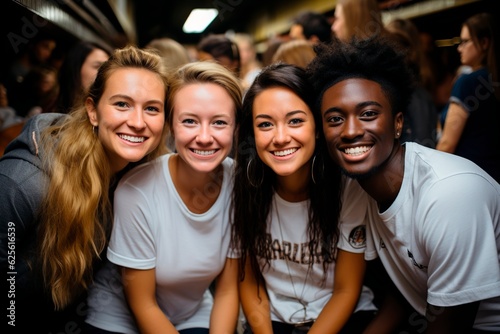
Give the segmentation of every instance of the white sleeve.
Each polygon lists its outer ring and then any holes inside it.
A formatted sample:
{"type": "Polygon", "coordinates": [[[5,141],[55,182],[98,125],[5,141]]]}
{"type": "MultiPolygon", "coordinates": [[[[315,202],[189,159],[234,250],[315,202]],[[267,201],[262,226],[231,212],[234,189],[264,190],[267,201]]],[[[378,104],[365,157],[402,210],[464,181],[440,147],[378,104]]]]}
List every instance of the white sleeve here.
{"type": "Polygon", "coordinates": [[[152,222],[151,213],[152,211],[148,204],[147,198],[141,190],[124,180],[123,179],[115,191],[114,206],[114,223],[107,254],[110,261],[118,265],[136,269],[150,269],[155,267],[156,257],[154,236],[148,222],[152,222]]]}
{"type": "Polygon", "coordinates": [[[364,253],[366,246],[366,224],[365,220],[367,216],[366,214],[368,207],[368,195],[359,185],[357,181],[346,177],[342,199],[342,205],[339,223],[339,234],[338,248],[353,253],[364,253]]]}
{"type": "Polygon", "coordinates": [[[437,183],[430,189],[428,194],[422,194],[422,206],[416,210],[416,222],[422,222],[421,234],[417,235],[429,259],[427,271],[428,277],[428,303],[437,306],[451,306],[475,301],[493,297],[500,295],[500,273],[498,253],[495,237],[494,226],[498,226],[500,217],[499,208],[500,197],[498,191],[490,183],[480,176],[473,174],[462,175],[458,177],[450,177],[437,183]]]}

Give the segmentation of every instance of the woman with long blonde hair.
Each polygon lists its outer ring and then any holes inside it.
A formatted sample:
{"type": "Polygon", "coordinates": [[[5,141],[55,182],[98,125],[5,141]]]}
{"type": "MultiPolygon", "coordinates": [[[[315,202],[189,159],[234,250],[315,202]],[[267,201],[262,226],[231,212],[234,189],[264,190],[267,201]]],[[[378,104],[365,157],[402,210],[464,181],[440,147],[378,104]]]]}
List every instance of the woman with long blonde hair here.
{"type": "Polygon", "coordinates": [[[1,242],[0,261],[3,269],[12,274],[12,280],[3,291],[14,290],[14,295],[8,297],[10,305],[14,305],[13,325],[18,329],[28,324],[34,313],[44,320],[37,329],[38,333],[65,332],[69,324],[74,330],[82,323],[85,313],[85,294],[102,259],[111,228],[112,204],[112,192],[121,174],[131,166],[158,156],[166,151],[165,104],[168,87],[161,60],[158,55],[130,46],[116,51],[99,69],[96,79],[91,86],[83,103],[68,115],[54,113],[42,114],[30,120],[19,137],[10,144],[0,162],[0,189],[1,242]]]}

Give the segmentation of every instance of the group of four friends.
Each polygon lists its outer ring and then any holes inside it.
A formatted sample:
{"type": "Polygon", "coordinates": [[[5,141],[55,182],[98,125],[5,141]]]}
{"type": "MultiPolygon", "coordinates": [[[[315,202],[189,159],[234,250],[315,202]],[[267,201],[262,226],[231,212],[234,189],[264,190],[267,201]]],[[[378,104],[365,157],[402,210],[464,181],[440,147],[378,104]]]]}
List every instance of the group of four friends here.
{"type": "Polygon", "coordinates": [[[469,160],[412,143],[400,144],[404,110],[411,96],[412,78],[403,53],[384,37],[344,42],[338,40],[316,46],[317,56],[306,70],[279,62],[263,69],[244,96],[234,73],[213,62],[189,62],[167,78],[161,68],[161,59],[151,52],[132,47],[117,50],[101,67],[82,104],[69,115],[43,114],[30,120],[0,161],[1,258],[3,271],[16,274],[15,285],[8,284],[3,291],[15,293],[7,301],[7,320],[12,330],[22,330],[36,313],[43,318],[38,332],[124,333],[234,333],[242,307],[247,333],[393,333],[402,329],[431,333],[475,333],[500,332],[500,184],[469,160]],[[391,283],[375,303],[373,292],[365,285],[367,261],[378,258],[391,283]],[[167,135],[174,141],[175,152],[166,153],[167,135]]]}

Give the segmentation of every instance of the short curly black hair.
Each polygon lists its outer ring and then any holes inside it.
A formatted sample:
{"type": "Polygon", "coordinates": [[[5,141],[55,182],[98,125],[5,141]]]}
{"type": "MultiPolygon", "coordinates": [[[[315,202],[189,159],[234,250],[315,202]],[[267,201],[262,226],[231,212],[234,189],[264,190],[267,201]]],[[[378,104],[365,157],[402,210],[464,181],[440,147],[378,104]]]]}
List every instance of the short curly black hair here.
{"type": "Polygon", "coordinates": [[[320,110],[321,102],[324,92],[334,84],[349,78],[364,78],[379,83],[390,101],[393,115],[405,111],[410,100],[414,85],[414,76],[406,64],[404,51],[391,39],[387,37],[376,37],[367,39],[354,39],[347,43],[335,38],[329,43],[315,45],[316,57],[307,68],[307,73],[316,93],[315,108],[317,112],[320,110]]]}

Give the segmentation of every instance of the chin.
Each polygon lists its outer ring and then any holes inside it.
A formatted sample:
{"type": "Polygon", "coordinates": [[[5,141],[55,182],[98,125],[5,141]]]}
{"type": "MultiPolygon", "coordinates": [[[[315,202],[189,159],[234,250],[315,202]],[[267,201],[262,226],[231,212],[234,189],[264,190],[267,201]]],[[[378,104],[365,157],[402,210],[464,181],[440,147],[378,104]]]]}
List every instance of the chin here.
{"type": "Polygon", "coordinates": [[[378,166],[371,169],[367,171],[349,170],[341,166],[342,173],[351,178],[359,180],[367,179],[376,174],[379,169],[379,167],[378,166]]]}

